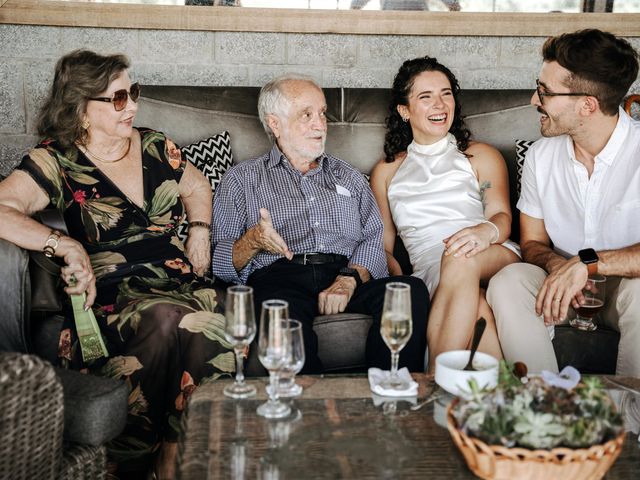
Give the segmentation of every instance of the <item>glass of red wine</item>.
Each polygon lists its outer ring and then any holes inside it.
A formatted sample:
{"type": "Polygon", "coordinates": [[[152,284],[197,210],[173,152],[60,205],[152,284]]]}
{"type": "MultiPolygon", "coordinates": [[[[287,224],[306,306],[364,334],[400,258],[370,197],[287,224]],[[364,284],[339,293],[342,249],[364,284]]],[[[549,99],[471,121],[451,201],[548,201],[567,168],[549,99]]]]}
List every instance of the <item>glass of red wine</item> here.
{"type": "Polygon", "coordinates": [[[592,275],[588,277],[586,286],[582,291],[582,299],[579,307],[575,309],[577,316],[573,319],[569,321],[570,325],[581,330],[592,331],[598,327],[593,320],[602,308],[605,301],[606,277],[602,275],[592,275]]]}

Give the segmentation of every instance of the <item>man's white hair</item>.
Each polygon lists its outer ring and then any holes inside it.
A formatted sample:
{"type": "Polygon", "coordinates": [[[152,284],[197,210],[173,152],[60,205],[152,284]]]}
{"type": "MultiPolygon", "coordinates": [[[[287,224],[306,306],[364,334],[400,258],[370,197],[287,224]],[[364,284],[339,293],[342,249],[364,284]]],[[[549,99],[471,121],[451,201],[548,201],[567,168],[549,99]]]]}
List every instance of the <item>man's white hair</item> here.
{"type": "Polygon", "coordinates": [[[276,140],[274,134],[268,124],[267,119],[267,115],[275,115],[281,118],[285,118],[289,113],[291,103],[285,92],[285,85],[290,82],[295,81],[301,81],[310,83],[320,90],[322,90],[313,78],[300,74],[285,74],[270,81],[262,87],[258,100],[258,110],[259,118],[267,135],[272,142],[276,140]]]}

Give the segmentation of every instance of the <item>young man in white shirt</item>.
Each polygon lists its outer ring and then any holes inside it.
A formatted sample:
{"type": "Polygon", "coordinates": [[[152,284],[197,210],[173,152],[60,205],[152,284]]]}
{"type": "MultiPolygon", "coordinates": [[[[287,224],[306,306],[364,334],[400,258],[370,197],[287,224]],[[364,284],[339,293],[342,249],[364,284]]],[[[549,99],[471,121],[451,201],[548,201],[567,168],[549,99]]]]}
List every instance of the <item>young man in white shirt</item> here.
{"type": "Polygon", "coordinates": [[[557,371],[558,367],[552,344],[553,325],[567,321],[583,299],[580,294],[590,274],[599,273],[607,277],[605,306],[602,311],[602,319],[621,333],[617,364],[617,374],[640,376],[640,122],[634,121],[620,108],[620,104],[638,74],[638,54],[627,41],[598,30],[584,30],[549,38],[541,49],[544,61],[531,102],[542,115],[540,121],[542,138],[528,150],[523,171],[521,195],[517,206],[521,213],[521,245],[524,263],[509,265],[492,279],[486,296],[494,311],[503,352],[508,361],[525,361],[531,373],[546,370],[557,371]]]}

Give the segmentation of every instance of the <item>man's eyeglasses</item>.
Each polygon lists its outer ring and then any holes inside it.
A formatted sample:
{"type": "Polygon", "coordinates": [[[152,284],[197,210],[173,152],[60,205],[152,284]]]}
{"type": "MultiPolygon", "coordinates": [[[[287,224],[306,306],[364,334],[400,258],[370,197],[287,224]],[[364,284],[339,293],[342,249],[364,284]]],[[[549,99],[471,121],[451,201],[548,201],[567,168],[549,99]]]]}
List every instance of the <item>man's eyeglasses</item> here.
{"type": "Polygon", "coordinates": [[[128,100],[129,96],[133,102],[137,102],[140,94],[140,85],[136,82],[131,85],[130,91],[125,90],[127,89],[122,89],[115,92],[112,97],[95,97],[87,99],[92,100],[98,101],[109,102],[113,103],[115,111],[122,111],[126,107],[128,100]]]}
{"type": "Polygon", "coordinates": [[[542,91],[539,79],[536,79],[536,91],[541,103],[544,103],[544,97],[563,96],[594,96],[588,93],[578,92],[557,93],[547,92],[542,91]]]}

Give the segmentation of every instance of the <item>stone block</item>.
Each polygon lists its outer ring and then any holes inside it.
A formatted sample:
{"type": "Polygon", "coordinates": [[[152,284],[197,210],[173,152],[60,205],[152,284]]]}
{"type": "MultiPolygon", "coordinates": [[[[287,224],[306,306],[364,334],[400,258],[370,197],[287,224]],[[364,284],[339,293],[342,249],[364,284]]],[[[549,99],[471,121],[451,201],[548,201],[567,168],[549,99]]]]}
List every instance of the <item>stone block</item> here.
{"type": "Polygon", "coordinates": [[[441,37],[405,36],[385,36],[363,35],[359,37],[360,49],[357,64],[360,68],[387,68],[393,70],[395,75],[401,64],[406,60],[419,57],[429,56],[439,58],[441,41],[441,37]]]}
{"type": "Polygon", "coordinates": [[[356,68],[328,68],[323,70],[323,77],[322,86],[329,88],[390,88],[396,71],[391,68],[374,69],[356,68]]]}
{"type": "Polygon", "coordinates": [[[287,34],[287,64],[312,65],[324,65],[340,67],[352,67],[356,64],[357,52],[357,35],[314,34],[287,34]]]}
{"type": "Polygon", "coordinates": [[[215,32],[164,30],[139,30],[139,50],[136,58],[138,62],[145,63],[208,64],[213,63],[213,51],[215,32]]]}
{"type": "Polygon", "coordinates": [[[528,69],[534,66],[539,69],[542,64],[541,48],[545,38],[533,37],[502,37],[500,40],[500,55],[498,65],[501,68],[523,68],[528,69]]]}
{"type": "Polygon", "coordinates": [[[172,63],[165,64],[161,63],[150,63],[141,62],[137,63],[133,63],[130,70],[130,74],[132,81],[136,81],[143,85],[179,85],[178,80],[176,64],[172,63]]]}
{"type": "Polygon", "coordinates": [[[131,71],[132,79],[144,85],[207,86],[250,86],[248,80],[248,67],[236,65],[203,65],[199,64],[185,65],[166,63],[146,63],[142,64],[133,64],[131,71]]]}
{"type": "Polygon", "coordinates": [[[538,71],[537,66],[532,66],[528,69],[511,69],[503,68],[497,69],[493,68],[479,69],[466,69],[462,67],[451,68],[458,79],[462,90],[473,89],[500,90],[511,90],[533,88],[535,78],[537,77],[538,71]]]}
{"type": "Polygon", "coordinates": [[[286,74],[302,74],[310,77],[320,85],[324,87],[323,80],[324,67],[315,67],[307,65],[251,65],[249,68],[249,85],[257,87],[261,87],[268,82],[277,77],[286,74]]]}
{"type": "Polygon", "coordinates": [[[21,25],[0,24],[0,57],[25,58],[47,58],[60,56],[62,49],[61,43],[62,29],[57,27],[21,25]]]}
{"type": "Polygon", "coordinates": [[[263,65],[284,63],[285,57],[285,34],[277,33],[226,32],[217,32],[215,35],[215,62],[221,64],[256,64],[263,65]]]}
{"type": "Polygon", "coordinates": [[[25,78],[24,85],[26,104],[26,120],[27,128],[26,132],[30,134],[35,134],[37,130],[36,125],[37,117],[41,107],[49,92],[53,81],[56,59],[51,59],[46,62],[38,61],[30,61],[25,64],[25,78]]]}
{"type": "Polygon", "coordinates": [[[15,166],[19,163],[26,152],[37,144],[38,140],[38,136],[24,135],[0,135],[0,175],[6,176],[12,171],[15,166]]]}
{"type": "Polygon", "coordinates": [[[24,133],[26,129],[24,95],[22,86],[23,82],[22,63],[16,63],[0,62],[0,132],[4,132],[13,134],[24,133]]]}
{"type": "Polygon", "coordinates": [[[62,36],[62,52],[65,53],[79,48],[92,50],[102,55],[115,54],[125,54],[133,61],[137,61],[138,57],[138,30],[130,29],[85,28],[78,28],[69,27],[60,29],[62,36]]]}
{"type": "Polygon", "coordinates": [[[498,61],[498,57],[500,45],[500,39],[497,37],[462,37],[445,36],[441,37],[437,37],[440,41],[439,47],[440,51],[438,60],[449,68],[455,67],[459,67],[463,69],[484,68],[496,68],[498,61]]]}
{"type": "Polygon", "coordinates": [[[176,80],[174,85],[207,86],[250,86],[249,81],[248,67],[235,65],[193,65],[185,66],[177,65],[176,70],[176,80]]]}

